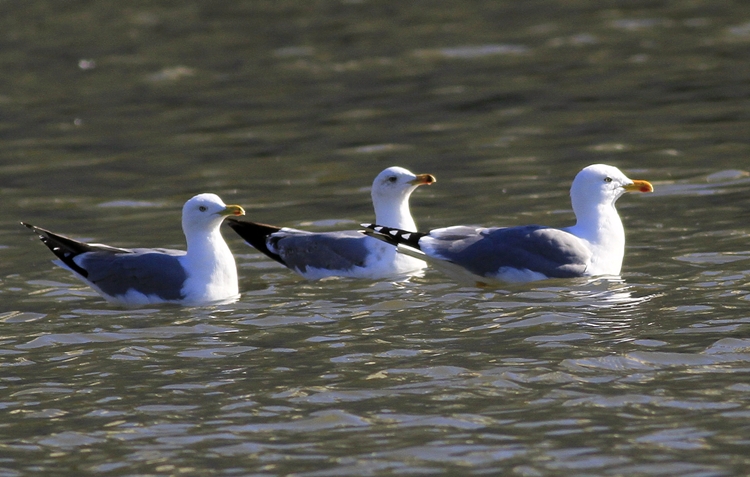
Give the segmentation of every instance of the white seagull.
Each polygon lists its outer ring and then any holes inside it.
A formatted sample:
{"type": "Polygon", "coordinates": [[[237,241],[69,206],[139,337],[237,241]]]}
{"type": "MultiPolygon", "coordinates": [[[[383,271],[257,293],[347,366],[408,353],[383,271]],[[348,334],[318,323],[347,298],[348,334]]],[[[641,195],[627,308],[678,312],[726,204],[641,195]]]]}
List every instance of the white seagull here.
{"type": "Polygon", "coordinates": [[[68,270],[111,303],[128,306],[135,306],[162,303],[174,303],[193,306],[233,301],[239,298],[238,277],[234,258],[220,232],[220,226],[225,217],[232,215],[244,215],[244,209],[237,205],[227,205],[215,194],[204,193],[197,195],[186,202],[182,212],[182,226],[187,242],[187,252],[178,250],[141,248],[127,249],[81,242],[26,223],[21,223],[37,233],[42,241],[58,258],[54,263],[68,270]]]}
{"type": "Polygon", "coordinates": [[[454,226],[436,229],[426,233],[417,233],[377,224],[361,224],[366,229],[363,233],[395,246],[399,252],[424,259],[442,271],[463,281],[469,281],[481,286],[494,282],[522,282],[550,278],[561,278],[620,274],[624,254],[625,236],[622,223],[615,207],[616,200],[626,192],[653,192],[653,187],[648,181],[628,179],[619,169],[608,165],[596,164],[585,168],[576,175],[570,190],[572,205],[577,221],[574,226],[561,229],[536,225],[497,227],[454,226]]]}
{"type": "MultiPolygon", "coordinates": [[[[227,224],[235,230],[246,242],[266,255],[308,279],[319,279],[333,276],[376,279],[406,274],[420,270],[426,266],[425,262],[400,254],[391,246],[363,235],[355,230],[318,233],[246,221],[228,220],[227,224]]],[[[435,177],[429,174],[416,175],[402,167],[389,167],[380,173],[373,182],[371,193],[377,222],[396,228],[415,231],[416,226],[409,209],[409,197],[418,186],[436,182],[435,177]]]]}

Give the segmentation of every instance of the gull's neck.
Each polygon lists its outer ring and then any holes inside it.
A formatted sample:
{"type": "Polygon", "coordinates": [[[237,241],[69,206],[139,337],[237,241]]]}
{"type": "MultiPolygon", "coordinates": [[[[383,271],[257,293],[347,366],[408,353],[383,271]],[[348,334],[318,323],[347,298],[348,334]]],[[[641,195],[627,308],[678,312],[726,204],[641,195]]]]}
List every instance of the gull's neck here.
{"type": "Polygon", "coordinates": [[[410,192],[404,196],[377,200],[373,197],[373,204],[375,209],[376,223],[387,227],[396,228],[409,231],[416,231],[416,225],[411,215],[409,205],[409,200],[410,192]]]}
{"type": "Polygon", "coordinates": [[[211,229],[208,233],[201,231],[197,231],[185,232],[187,244],[187,256],[192,260],[201,261],[205,266],[211,261],[215,261],[225,249],[228,250],[228,247],[221,234],[218,226],[211,229]]]}
{"type": "Polygon", "coordinates": [[[187,243],[187,252],[182,260],[188,274],[188,286],[190,293],[203,296],[203,299],[209,300],[222,299],[239,293],[238,286],[236,263],[230,250],[220,232],[220,228],[218,225],[209,232],[192,231],[192,233],[185,232],[187,243]]]}
{"type": "Polygon", "coordinates": [[[587,273],[601,275],[606,274],[619,275],[624,254],[625,239],[624,228],[614,204],[614,200],[596,204],[592,203],[578,202],[574,200],[573,207],[577,220],[576,225],[567,229],[567,231],[588,242],[592,253],[591,264],[587,273]]]}

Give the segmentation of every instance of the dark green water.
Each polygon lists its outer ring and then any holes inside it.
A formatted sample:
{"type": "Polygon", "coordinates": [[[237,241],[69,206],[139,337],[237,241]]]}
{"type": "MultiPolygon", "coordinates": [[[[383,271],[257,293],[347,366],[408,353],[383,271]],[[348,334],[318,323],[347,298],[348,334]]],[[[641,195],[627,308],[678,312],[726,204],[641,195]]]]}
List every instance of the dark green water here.
{"type": "Polygon", "coordinates": [[[531,476],[584,475],[723,476],[748,474],[750,423],[750,246],[748,240],[750,125],[750,4],[738,1],[458,1],[426,2],[350,1],[18,2],[0,1],[0,324],[0,477],[35,475],[498,475],[531,476]],[[245,207],[251,220],[317,230],[352,228],[373,218],[368,188],[377,172],[393,164],[436,175],[439,182],[412,195],[412,210],[421,229],[465,223],[570,225],[569,184],[579,168],[601,162],[618,166],[631,177],[654,182],[655,194],[625,196],[618,203],[628,239],[622,280],[561,280],[483,290],[458,286],[434,270],[404,282],[353,280],[304,281],[243,244],[228,228],[224,233],[240,264],[242,299],[235,304],[203,308],[160,307],[127,311],[109,305],[51,262],[49,252],[17,222],[23,220],[79,238],[120,246],[184,246],[178,216],[183,202],[197,192],[213,192],[245,207]]]}

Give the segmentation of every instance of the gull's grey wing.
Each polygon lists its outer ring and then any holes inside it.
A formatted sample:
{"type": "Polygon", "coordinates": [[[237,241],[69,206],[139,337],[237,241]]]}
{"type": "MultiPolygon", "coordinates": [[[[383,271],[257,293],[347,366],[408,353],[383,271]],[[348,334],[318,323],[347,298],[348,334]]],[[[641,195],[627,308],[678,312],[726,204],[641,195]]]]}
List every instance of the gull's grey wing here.
{"type": "Polygon", "coordinates": [[[565,278],[583,276],[591,255],[590,251],[580,239],[563,230],[547,227],[533,225],[505,228],[480,228],[461,226],[434,230],[418,241],[423,252],[433,257],[450,261],[480,276],[491,276],[506,267],[537,272],[552,278],[565,278]]]}
{"type": "Polygon", "coordinates": [[[282,258],[285,265],[304,273],[309,268],[346,271],[354,267],[361,267],[365,265],[370,252],[367,246],[368,238],[355,231],[316,233],[297,231],[290,231],[284,229],[268,237],[268,247],[282,258]]]}
{"type": "Polygon", "coordinates": [[[187,276],[178,258],[186,253],[182,251],[163,249],[127,249],[111,247],[106,245],[84,243],[30,224],[21,223],[25,226],[37,233],[42,241],[58,258],[62,264],[76,273],[85,281],[97,286],[103,293],[113,296],[124,294],[133,289],[147,295],[156,295],[166,300],[176,300],[184,298],[181,291],[187,276]]]}
{"type": "Polygon", "coordinates": [[[269,257],[290,268],[304,274],[310,268],[345,271],[357,266],[364,266],[368,257],[367,238],[355,231],[329,232],[317,233],[288,228],[283,228],[265,224],[228,218],[226,223],[249,244],[269,257]]]}
{"type": "Polygon", "coordinates": [[[185,298],[181,291],[188,276],[178,258],[186,254],[182,251],[163,249],[133,249],[127,253],[104,250],[99,251],[95,250],[78,256],[77,261],[80,267],[87,272],[86,280],[97,286],[102,292],[112,296],[122,295],[132,290],[148,295],[155,295],[165,300],[179,300],[185,298]]]}

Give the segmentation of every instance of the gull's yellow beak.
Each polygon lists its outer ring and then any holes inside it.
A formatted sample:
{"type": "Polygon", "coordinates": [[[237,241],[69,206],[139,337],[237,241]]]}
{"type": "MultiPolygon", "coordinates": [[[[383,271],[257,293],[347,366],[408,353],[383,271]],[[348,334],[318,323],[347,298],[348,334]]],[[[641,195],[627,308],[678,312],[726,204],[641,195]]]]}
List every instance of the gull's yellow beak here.
{"type": "Polygon", "coordinates": [[[237,205],[227,205],[225,209],[220,212],[220,215],[225,216],[231,216],[229,215],[238,216],[245,215],[245,211],[244,210],[241,206],[237,205]]]}
{"type": "Polygon", "coordinates": [[[643,180],[634,180],[632,184],[626,185],[622,187],[629,192],[641,192],[645,193],[654,191],[652,184],[647,181],[643,180]]]}
{"type": "Polygon", "coordinates": [[[436,182],[436,178],[430,174],[418,174],[415,179],[409,181],[409,184],[416,185],[429,185],[436,182]]]}

